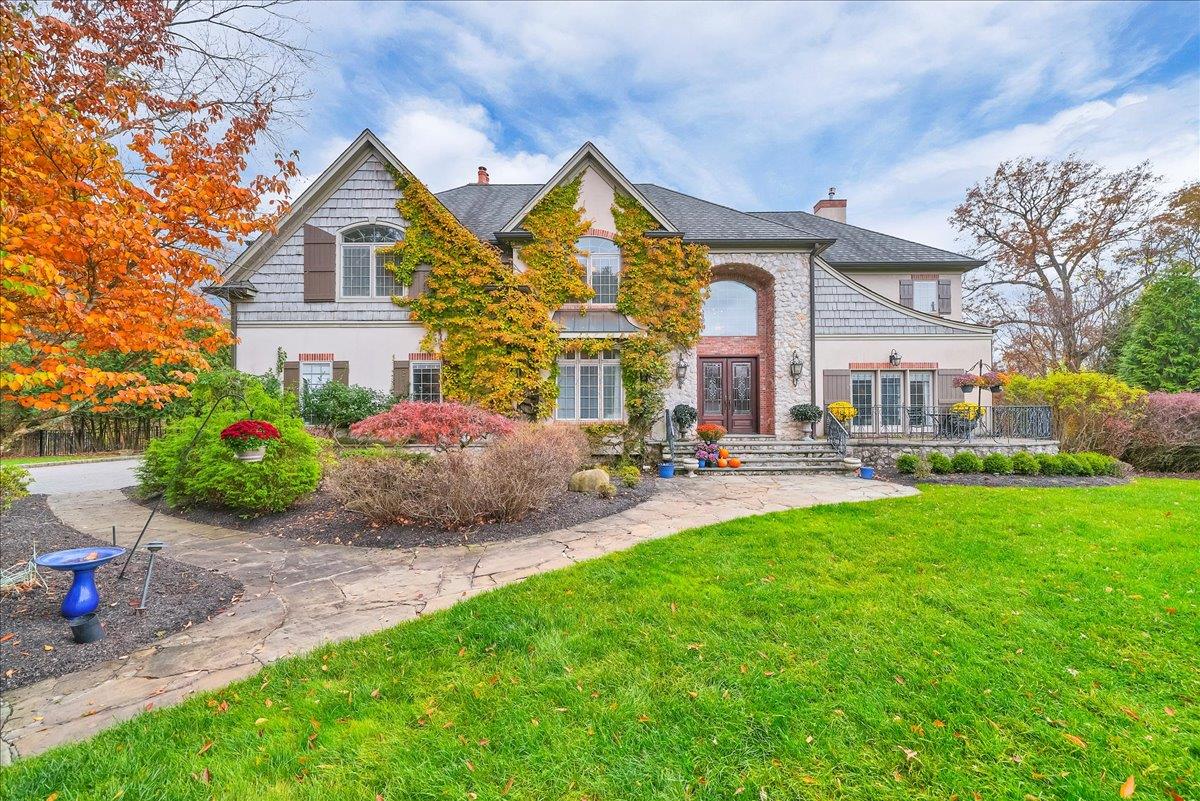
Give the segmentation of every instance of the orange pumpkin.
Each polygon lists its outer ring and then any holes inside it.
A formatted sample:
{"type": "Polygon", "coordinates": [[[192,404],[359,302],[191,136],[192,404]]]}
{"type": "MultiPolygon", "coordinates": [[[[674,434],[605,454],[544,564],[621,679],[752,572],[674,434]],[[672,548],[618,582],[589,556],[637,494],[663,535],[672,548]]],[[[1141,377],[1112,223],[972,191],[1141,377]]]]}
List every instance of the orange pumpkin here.
{"type": "Polygon", "coordinates": [[[729,450],[722,448],[719,451],[719,458],[729,458],[729,450]]]}
{"type": "Polygon", "coordinates": [[[724,458],[719,458],[717,461],[717,468],[724,468],[728,467],[728,460],[724,458]]]}
{"type": "Polygon", "coordinates": [[[742,464],[740,459],[735,457],[728,460],[729,467],[734,468],[739,468],[742,464]]]}

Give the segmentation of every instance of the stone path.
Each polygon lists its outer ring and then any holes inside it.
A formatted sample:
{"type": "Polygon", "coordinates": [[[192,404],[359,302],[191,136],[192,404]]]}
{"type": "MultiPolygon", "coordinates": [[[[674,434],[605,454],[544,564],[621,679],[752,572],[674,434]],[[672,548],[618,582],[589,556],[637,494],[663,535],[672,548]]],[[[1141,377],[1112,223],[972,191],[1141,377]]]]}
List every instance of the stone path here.
{"type": "MultiPolygon", "coordinates": [[[[512,541],[473,546],[387,550],[328,545],[308,545],[280,537],[252,534],[160,515],[150,533],[166,542],[172,558],[235,576],[246,585],[243,598],[226,613],[209,622],[166,637],[159,643],[103,665],[14,690],[5,697],[0,758],[34,754],[57,745],[78,740],[149,708],[175,705],[196,692],[214,689],[247,676],[271,661],[308,651],[324,643],[366,634],[448,606],[483,591],[686,529],[755,514],[826,503],[869,500],[915,494],[911,487],[835,476],[730,476],[667,480],[651,499],[624,512],[566,529],[512,541]]],[[[63,523],[104,538],[116,523],[121,544],[129,547],[145,519],[146,510],[112,490],[52,496],[49,505],[63,523]]]]}

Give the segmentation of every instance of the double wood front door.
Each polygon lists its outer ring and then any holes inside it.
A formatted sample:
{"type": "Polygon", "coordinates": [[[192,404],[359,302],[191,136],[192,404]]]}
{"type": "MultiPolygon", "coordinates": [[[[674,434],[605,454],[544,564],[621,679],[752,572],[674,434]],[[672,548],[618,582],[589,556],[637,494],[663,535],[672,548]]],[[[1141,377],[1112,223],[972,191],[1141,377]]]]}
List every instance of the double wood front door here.
{"type": "Polygon", "coordinates": [[[715,423],[723,426],[731,433],[758,433],[758,372],[757,357],[701,357],[699,361],[699,415],[701,423],[715,423]]]}

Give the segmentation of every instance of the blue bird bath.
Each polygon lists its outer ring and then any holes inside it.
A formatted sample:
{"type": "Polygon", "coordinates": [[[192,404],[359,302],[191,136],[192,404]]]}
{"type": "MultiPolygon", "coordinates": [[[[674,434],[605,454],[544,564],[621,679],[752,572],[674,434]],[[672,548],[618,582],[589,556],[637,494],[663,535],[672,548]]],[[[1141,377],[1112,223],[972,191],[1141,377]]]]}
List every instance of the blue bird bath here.
{"type": "Polygon", "coordinates": [[[36,564],[42,567],[63,571],[69,570],[73,572],[73,582],[64,599],[60,610],[73,630],[77,642],[91,642],[99,639],[104,635],[93,615],[101,602],[94,578],[94,570],[125,553],[125,548],[106,546],[93,547],[71,549],[44,554],[36,558],[36,564]]]}

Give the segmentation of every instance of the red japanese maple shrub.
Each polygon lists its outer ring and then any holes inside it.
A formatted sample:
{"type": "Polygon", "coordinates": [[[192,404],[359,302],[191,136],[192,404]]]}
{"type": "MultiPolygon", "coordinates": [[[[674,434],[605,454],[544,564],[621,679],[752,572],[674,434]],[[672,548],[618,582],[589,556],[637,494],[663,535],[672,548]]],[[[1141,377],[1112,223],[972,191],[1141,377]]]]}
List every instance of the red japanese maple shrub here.
{"type": "Polygon", "coordinates": [[[372,416],[352,425],[350,429],[352,435],[361,438],[374,439],[389,443],[415,442],[434,446],[437,450],[446,451],[454,447],[465,448],[473,442],[489,436],[502,436],[514,431],[514,420],[476,407],[453,402],[440,403],[402,402],[384,412],[372,416]]]}

